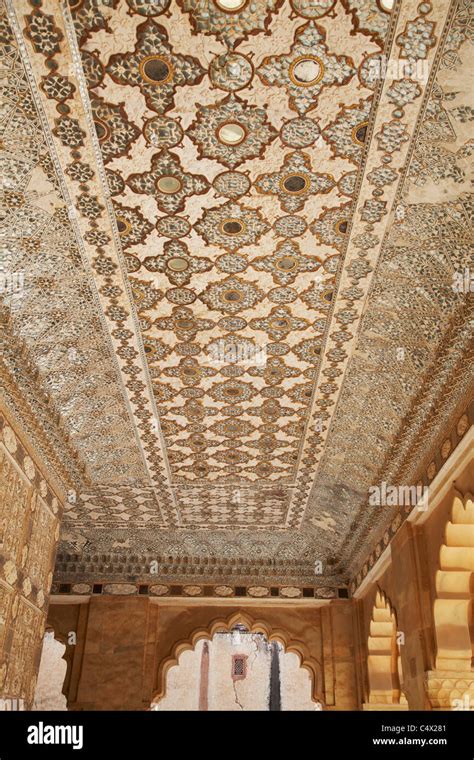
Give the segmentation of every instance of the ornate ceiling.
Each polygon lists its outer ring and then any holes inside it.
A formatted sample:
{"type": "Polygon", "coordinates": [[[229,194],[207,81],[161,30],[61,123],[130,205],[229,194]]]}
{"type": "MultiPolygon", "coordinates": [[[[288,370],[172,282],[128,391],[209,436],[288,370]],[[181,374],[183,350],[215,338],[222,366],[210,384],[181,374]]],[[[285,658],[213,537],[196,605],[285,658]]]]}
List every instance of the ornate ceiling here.
{"type": "Polygon", "coordinates": [[[6,254],[4,268],[23,284],[4,293],[6,398],[25,427],[31,429],[41,454],[69,491],[63,531],[63,570],[81,576],[94,552],[107,556],[109,577],[120,577],[118,553],[144,555],[134,563],[145,573],[145,555],[211,559],[228,575],[243,561],[251,581],[257,562],[270,562],[269,580],[287,577],[314,584],[314,561],[322,561],[325,588],[348,583],[377,548],[387,544],[407,515],[401,510],[368,508],[368,487],[381,481],[411,484],[422,478],[445,434],[460,419],[473,388],[469,357],[471,295],[453,289],[453,276],[473,266],[469,168],[472,164],[469,1],[348,0],[14,0],[3,6],[2,125],[6,254]]]}

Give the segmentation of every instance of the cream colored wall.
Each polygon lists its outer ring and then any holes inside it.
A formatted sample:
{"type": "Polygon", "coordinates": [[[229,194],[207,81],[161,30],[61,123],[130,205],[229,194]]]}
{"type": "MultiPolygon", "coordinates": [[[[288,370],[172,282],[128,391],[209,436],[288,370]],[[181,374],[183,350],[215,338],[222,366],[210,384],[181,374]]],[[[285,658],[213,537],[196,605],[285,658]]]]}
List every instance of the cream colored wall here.
{"type": "Polygon", "coordinates": [[[46,710],[63,711],[67,710],[66,697],[62,694],[62,690],[66,674],[67,666],[66,662],[63,658],[66,648],[66,646],[54,638],[54,633],[47,631],[44,636],[40,665],[36,687],[33,706],[32,710],[46,710]]]}
{"type": "Polygon", "coordinates": [[[256,710],[263,711],[268,710],[270,671],[270,648],[262,635],[253,633],[232,632],[228,634],[216,634],[209,646],[210,663],[209,672],[209,710],[256,710]],[[233,680],[231,675],[232,671],[232,656],[237,654],[247,656],[247,673],[245,679],[233,680]]]}
{"type": "Polygon", "coordinates": [[[296,654],[290,652],[281,654],[280,659],[281,707],[282,711],[313,711],[322,709],[320,703],[316,703],[310,698],[311,690],[311,678],[308,670],[300,667],[299,658],[296,654]]]}

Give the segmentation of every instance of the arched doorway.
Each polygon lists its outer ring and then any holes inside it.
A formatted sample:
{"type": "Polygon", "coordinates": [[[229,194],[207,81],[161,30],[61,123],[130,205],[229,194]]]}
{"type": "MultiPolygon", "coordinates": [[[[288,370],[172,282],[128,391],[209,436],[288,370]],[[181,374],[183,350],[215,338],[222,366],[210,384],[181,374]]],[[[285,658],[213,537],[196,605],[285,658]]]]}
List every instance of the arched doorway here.
{"type": "Polygon", "coordinates": [[[231,625],[218,626],[208,635],[202,633],[195,639],[193,646],[178,646],[177,657],[166,670],[163,696],[155,698],[151,706],[152,710],[216,711],[221,710],[239,711],[256,710],[260,711],[299,710],[313,711],[322,709],[322,704],[312,698],[312,675],[310,669],[301,665],[301,656],[295,651],[287,651],[279,636],[268,636],[263,630],[252,630],[248,623],[234,621],[231,625]]]}

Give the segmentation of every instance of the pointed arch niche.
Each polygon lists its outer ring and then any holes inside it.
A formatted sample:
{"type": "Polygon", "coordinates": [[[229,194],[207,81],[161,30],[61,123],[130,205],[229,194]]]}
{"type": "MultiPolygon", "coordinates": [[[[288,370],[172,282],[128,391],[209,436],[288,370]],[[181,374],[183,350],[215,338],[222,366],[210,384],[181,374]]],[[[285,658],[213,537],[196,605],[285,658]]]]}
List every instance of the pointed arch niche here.
{"type": "MultiPolygon", "coordinates": [[[[208,654],[207,642],[212,642],[216,634],[231,633],[241,630],[251,634],[262,634],[272,650],[272,642],[277,642],[283,649],[283,658],[288,654],[296,655],[300,666],[309,674],[310,686],[310,696],[315,705],[314,709],[324,709],[321,667],[319,662],[311,656],[305,644],[292,638],[286,631],[274,628],[266,622],[262,620],[255,619],[245,612],[233,613],[230,617],[212,621],[207,628],[196,629],[184,640],[177,641],[173,647],[172,654],[163,660],[158,669],[157,681],[158,687],[153,696],[151,709],[156,709],[161,700],[165,697],[168,684],[177,674],[178,669],[173,668],[190,658],[185,654],[197,649],[202,657],[201,662],[201,671],[208,669],[210,665],[206,661],[208,654]],[[202,639],[206,640],[203,647],[199,643],[202,639]]],[[[203,701],[201,694],[199,701],[201,706],[203,701]]]]}
{"type": "Polygon", "coordinates": [[[397,635],[397,626],[396,615],[383,591],[378,588],[371,618],[367,645],[368,655],[367,661],[369,688],[369,695],[368,702],[363,705],[363,710],[408,710],[407,702],[402,690],[403,677],[401,665],[400,650],[397,635]]]}
{"type": "Polygon", "coordinates": [[[472,493],[461,494],[457,490],[454,494],[450,520],[446,526],[444,539],[439,556],[439,568],[436,573],[435,582],[435,590],[436,594],[433,611],[437,651],[434,671],[429,671],[427,675],[427,688],[432,707],[436,709],[474,709],[474,625],[473,612],[474,590],[474,501],[472,493]]]}

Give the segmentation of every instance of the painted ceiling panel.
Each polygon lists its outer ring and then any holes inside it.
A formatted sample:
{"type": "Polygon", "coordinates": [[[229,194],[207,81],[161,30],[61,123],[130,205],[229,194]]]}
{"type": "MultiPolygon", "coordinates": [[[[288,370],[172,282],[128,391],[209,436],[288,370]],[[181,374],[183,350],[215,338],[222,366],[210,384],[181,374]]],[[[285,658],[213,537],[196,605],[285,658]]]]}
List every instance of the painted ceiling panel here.
{"type": "Polygon", "coordinates": [[[396,482],[416,482],[437,444],[442,423],[448,428],[469,396],[473,374],[460,369],[470,341],[470,299],[452,287],[454,274],[472,265],[471,205],[469,196],[472,106],[468,72],[470,4],[464,0],[417,3],[409,0],[78,0],[68,2],[18,0],[5,7],[4,89],[7,105],[2,126],[6,160],[6,226],[11,270],[27,272],[24,297],[5,297],[10,332],[22,345],[70,449],[74,497],[65,512],[64,551],[156,551],[180,556],[303,562],[306,579],[316,558],[325,562],[325,583],[347,583],[372,553],[388,543],[407,514],[402,509],[377,512],[368,506],[368,488],[385,474],[396,482]],[[440,351],[445,358],[443,379],[437,384],[440,351]],[[416,447],[407,434],[424,428],[416,447]],[[429,412],[443,398],[437,422],[429,412]]]}

